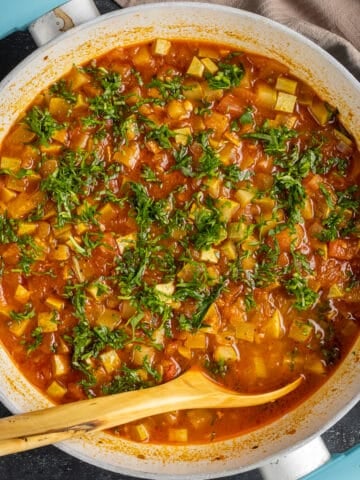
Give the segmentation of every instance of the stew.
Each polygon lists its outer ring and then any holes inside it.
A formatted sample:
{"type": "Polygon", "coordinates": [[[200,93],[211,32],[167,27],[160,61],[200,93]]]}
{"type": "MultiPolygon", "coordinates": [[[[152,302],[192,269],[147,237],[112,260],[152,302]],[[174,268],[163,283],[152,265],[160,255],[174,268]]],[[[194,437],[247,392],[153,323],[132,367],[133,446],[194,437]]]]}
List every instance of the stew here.
{"type": "Polygon", "coordinates": [[[200,365],[217,381],[239,392],[262,392],[277,388],[302,375],[305,379],[298,390],[272,404],[242,409],[175,411],[113,429],[113,433],[140,442],[208,442],[239,434],[272,421],[308,397],[326,380],[350,349],[359,332],[360,269],[359,254],[359,200],[360,154],[353,139],[340,123],[336,108],[321,100],[312,88],[295,78],[285,66],[273,60],[222,45],[155,38],[151,43],[116,48],[107,54],[73,70],[37,96],[8,132],[0,150],[0,338],[23,374],[52,400],[62,403],[111,393],[147,388],[174,378],[193,365],[200,365]]]}

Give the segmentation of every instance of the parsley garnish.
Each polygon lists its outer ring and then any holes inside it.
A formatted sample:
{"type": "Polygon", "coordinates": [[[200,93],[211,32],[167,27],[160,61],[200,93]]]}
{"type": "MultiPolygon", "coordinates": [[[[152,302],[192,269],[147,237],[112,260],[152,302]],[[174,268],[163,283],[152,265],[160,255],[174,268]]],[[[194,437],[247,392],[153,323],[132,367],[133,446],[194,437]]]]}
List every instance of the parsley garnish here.
{"type": "Polygon", "coordinates": [[[42,110],[38,107],[34,106],[27,114],[24,121],[30,129],[32,131],[38,136],[39,141],[41,145],[48,145],[51,138],[55,131],[63,129],[65,126],[57,122],[51,115],[48,110],[42,110]]]}

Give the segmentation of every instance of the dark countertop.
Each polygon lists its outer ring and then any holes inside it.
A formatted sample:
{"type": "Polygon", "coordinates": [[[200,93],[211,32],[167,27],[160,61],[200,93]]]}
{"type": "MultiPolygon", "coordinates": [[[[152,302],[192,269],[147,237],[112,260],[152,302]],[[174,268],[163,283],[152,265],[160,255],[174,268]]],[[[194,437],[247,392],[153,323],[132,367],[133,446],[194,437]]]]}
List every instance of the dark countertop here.
{"type": "MultiPolygon", "coordinates": [[[[73,458],[54,447],[50,446],[44,448],[0,458],[0,479],[13,480],[87,480],[91,478],[98,480],[127,480],[129,477],[103,470],[73,458]]],[[[360,402],[343,418],[322,436],[331,452],[342,452],[360,442],[360,430],[359,426],[360,412],[360,402]]],[[[17,32],[0,41],[0,80],[24,58],[32,52],[36,47],[28,32],[17,32]]],[[[106,13],[119,7],[111,0],[94,0],[101,13],[106,13]]],[[[250,472],[228,477],[227,480],[259,480],[262,478],[256,470],[250,472]]],[[[0,418],[10,414],[0,402],[0,418]]]]}

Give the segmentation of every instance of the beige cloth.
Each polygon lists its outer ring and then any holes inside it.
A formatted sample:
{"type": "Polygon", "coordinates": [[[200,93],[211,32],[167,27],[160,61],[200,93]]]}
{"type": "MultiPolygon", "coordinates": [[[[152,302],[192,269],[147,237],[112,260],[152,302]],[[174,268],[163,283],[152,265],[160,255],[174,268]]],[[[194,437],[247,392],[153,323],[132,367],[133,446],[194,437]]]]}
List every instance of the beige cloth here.
{"type": "MultiPolygon", "coordinates": [[[[260,14],[284,24],[308,37],[321,46],[341,62],[360,81],[360,0],[217,0],[207,0],[208,3],[219,3],[239,8],[260,14]]],[[[157,0],[115,0],[120,6],[125,7],[146,3],[150,3],[157,0]]]]}

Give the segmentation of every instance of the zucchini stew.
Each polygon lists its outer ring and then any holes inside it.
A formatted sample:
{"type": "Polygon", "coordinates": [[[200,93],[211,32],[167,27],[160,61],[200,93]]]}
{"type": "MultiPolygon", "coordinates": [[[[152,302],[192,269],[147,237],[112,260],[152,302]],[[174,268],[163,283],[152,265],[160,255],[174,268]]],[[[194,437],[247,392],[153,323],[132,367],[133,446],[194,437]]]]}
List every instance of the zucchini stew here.
{"type": "Polygon", "coordinates": [[[305,379],[296,391],[273,403],[252,408],[174,411],[115,428],[112,433],[135,441],[167,443],[207,443],[247,432],[279,417],[304,400],[321,385],[351,348],[359,332],[360,269],[359,254],[359,201],[360,154],[351,135],[340,124],[336,107],[321,100],[312,88],[294,77],[284,65],[259,55],[236,51],[228,46],[190,41],[156,39],[149,43],[117,48],[83,66],[74,66],[70,72],[39,94],[14,124],[0,146],[0,339],[25,377],[53,401],[59,403],[149,387],[172,380],[193,365],[201,365],[217,382],[242,393],[265,392],[285,385],[301,375],[305,379]]]}

